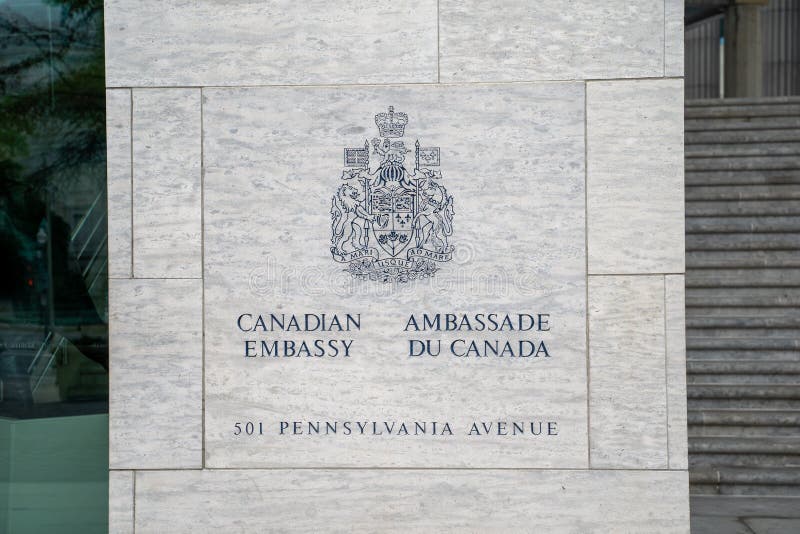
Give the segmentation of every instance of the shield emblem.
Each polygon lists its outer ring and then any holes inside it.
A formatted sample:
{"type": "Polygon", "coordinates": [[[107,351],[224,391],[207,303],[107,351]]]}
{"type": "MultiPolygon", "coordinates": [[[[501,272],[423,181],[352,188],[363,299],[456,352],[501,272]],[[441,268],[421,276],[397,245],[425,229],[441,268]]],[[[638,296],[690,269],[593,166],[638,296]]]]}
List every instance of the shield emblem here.
{"type": "Polygon", "coordinates": [[[370,213],[376,216],[372,224],[373,233],[380,247],[392,257],[399,255],[411,242],[412,234],[412,225],[414,217],[414,196],[410,191],[398,186],[390,188],[384,186],[372,190],[370,198],[370,213]]]}

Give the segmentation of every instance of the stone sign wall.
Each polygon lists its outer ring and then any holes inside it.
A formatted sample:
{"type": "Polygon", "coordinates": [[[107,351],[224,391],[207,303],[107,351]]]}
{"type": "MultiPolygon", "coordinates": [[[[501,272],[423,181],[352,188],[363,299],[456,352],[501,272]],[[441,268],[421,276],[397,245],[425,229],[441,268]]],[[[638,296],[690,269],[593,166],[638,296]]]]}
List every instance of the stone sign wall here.
{"type": "Polygon", "coordinates": [[[682,1],[543,2],[416,0],[386,4],[301,2],[107,0],[105,5],[107,100],[111,370],[110,437],[110,532],[427,531],[687,532],[688,528],[684,324],[682,1]]]}

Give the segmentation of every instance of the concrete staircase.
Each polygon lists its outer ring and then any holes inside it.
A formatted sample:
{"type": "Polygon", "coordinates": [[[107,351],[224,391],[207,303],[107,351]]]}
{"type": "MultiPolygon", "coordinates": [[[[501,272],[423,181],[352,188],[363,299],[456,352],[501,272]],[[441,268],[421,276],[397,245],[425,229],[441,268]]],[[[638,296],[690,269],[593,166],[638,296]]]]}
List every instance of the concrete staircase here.
{"type": "Polygon", "coordinates": [[[687,350],[689,441],[692,492],[698,494],[765,495],[800,495],[800,98],[687,101],[685,110],[687,350]]]}

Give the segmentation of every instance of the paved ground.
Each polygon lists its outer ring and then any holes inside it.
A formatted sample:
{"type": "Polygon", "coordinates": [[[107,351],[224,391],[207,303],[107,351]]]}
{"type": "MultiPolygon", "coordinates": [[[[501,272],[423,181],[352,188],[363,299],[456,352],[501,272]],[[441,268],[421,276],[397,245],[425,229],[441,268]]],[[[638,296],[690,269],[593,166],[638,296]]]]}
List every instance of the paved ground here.
{"type": "Polygon", "coordinates": [[[691,496],[691,534],[800,534],[800,497],[716,496],[691,496]]]}

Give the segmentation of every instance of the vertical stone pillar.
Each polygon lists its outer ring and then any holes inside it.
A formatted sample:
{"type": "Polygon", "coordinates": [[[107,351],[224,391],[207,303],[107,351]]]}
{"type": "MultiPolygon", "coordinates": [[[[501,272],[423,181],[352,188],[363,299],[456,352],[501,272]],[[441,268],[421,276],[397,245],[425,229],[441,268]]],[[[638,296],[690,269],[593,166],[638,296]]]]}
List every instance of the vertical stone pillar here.
{"type": "Polygon", "coordinates": [[[760,97],[762,93],[763,62],[761,20],[761,7],[767,4],[767,0],[733,0],[728,7],[725,24],[724,74],[725,78],[725,96],[734,98],[739,97],[760,97]]]}

